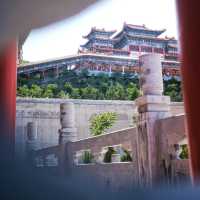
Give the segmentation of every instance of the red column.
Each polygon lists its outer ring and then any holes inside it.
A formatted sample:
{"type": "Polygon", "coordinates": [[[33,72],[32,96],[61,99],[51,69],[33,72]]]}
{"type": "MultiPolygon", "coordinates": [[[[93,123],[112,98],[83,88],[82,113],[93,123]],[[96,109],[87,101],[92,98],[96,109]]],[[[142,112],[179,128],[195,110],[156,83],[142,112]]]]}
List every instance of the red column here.
{"type": "Polygon", "coordinates": [[[181,46],[181,61],[182,63],[181,70],[183,82],[183,89],[188,129],[188,133],[190,152],[190,157],[191,167],[193,182],[195,184],[199,183],[200,177],[200,89],[199,91],[200,83],[200,37],[200,0],[177,0],[177,7],[179,22],[179,30],[181,46]]]}
{"type": "Polygon", "coordinates": [[[16,107],[16,57],[17,59],[16,50],[16,45],[15,41],[4,48],[0,50],[0,161],[11,161],[9,160],[13,158],[14,151],[15,133],[15,129],[16,107]]]}

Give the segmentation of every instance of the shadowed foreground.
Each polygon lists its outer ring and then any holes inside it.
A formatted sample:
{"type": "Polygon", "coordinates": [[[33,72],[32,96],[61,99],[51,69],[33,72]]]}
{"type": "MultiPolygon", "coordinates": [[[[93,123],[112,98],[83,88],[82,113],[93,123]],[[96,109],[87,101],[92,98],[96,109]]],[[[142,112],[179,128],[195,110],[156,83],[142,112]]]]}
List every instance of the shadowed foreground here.
{"type": "Polygon", "coordinates": [[[104,188],[94,179],[86,174],[78,174],[73,179],[69,177],[60,177],[54,176],[44,172],[40,174],[30,167],[23,165],[19,165],[19,163],[15,163],[12,167],[5,166],[1,167],[0,182],[1,187],[0,190],[0,195],[1,199],[40,199],[79,199],[86,200],[93,199],[97,200],[108,199],[162,199],[183,199],[199,199],[200,191],[199,189],[190,188],[183,185],[183,187],[178,189],[166,187],[157,188],[153,190],[145,189],[131,188],[127,186],[127,188],[120,191],[110,191],[109,188],[104,188]]]}

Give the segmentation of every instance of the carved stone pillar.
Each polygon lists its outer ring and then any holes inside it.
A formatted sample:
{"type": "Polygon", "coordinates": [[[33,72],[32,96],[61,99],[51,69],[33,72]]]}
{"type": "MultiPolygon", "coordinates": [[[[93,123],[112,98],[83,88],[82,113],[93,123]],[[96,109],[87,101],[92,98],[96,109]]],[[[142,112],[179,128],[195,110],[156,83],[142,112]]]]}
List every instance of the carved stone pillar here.
{"type": "Polygon", "coordinates": [[[155,127],[155,122],[160,119],[170,116],[170,107],[169,109],[170,97],[162,95],[163,91],[162,69],[161,62],[159,54],[148,54],[140,56],[141,70],[141,75],[140,80],[141,88],[143,92],[143,96],[139,97],[136,101],[138,108],[139,115],[138,128],[138,150],[139,168],[139,172],[140,182],[142,186],[150,186],[155,183],[158,179],[158,159],[159,155],[158,144],[159,143],[158,138],[156,134],[155,127]]]}
{"type": "Polygon", "coordinates": [[[27,125],[27,138],[26,143],[27,151],[28,153],[32,151],[36,150],[37,146],[37,123],[35,122],[28,122],[27,125]]]}
{"type": "Polygon", "coordinates": [[[77,137],[77,133],[76,135],[77,130],[75,126],[75,112],[74,103],[70,102],[66,102],[68,103],[62,103],[60,106],[60,117],[61,129],[59,131],[59,144],[62,144],[67,142],[76,141],[77,137]]]}

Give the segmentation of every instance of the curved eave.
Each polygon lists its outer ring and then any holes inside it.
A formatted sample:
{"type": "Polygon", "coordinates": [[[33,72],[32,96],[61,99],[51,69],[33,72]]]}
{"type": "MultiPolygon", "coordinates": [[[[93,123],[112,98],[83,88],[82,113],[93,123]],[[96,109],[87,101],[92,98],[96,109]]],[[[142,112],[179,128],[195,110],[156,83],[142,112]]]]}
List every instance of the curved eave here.
{"type": "Polygon", "coordinates": [[[67,59],[72,59],[84,57],[94,57],[98,58],[98,57],[111,59],[124,60],[131,61],[136,60],[138,59],[134,59],[130,57],[124,56],[122,56],[118,57],[120,56],[110,55],[105,55],[93,53],[80,53],[82,54],[77,54],[63,57],[51,59],[43,60],[44,61],[33,62],[26,64],[20,65],[19,68],[35,66],[36,65],[44,64],[48,64],[52,62],[61,61],[67,59]]]}
{"type": "Polygon", "coordinates": [[[158,36],[165,32],[167,30],[165,29],[161,29],[163,30],[156,31],[154,31],[158,33],[157,36],[158,36]]]}
{"type": "Polygon", "coordinates": [[[166,31],[166,29],[156,30],[150,29],[148,28],[144,25],[141,26],[139,25],[126,24],[125,22],[123,29],[124,31],[125,28],[129,28],[133,30],[142,31],[151,32],[155,33],[155,36],[159,36],[160,35],[166,31]]]}
{"type": "Polygon", "coordinates": [[[142,39],[148,39],[157,41],[161,41],[165,42],[168,41],[168,40],[164,38],[160,38],[147,36],[140,36],[136,35],[134,36],[126,34],[127,39],[139,39],[137,38],[142,39]]]}
{"type": "Polygon", "coordinates": [[[84,36],[81,36],[85,39],[88,39],[89,37],[93,32],[106,33],[108,34],[108,37],[110,37],[117,31],[115,30],[111,31],[107,31],[102,29],[103,30],[99,29],[96,29],[92,28],[88,34],[84,36]]]}

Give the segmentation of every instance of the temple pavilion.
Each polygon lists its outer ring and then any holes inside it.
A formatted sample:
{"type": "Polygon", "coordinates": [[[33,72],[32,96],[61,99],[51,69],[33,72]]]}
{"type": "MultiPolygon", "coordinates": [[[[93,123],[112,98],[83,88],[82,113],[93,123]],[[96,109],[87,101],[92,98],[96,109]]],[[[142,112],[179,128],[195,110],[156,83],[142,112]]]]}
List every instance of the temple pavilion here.
{"type": "Polygon", "coordinates": [[[112,30],[99,29],[95,27],[91,28],[90,32],[85,36],[82,37],[87,40],[78,50],[77,54],[73,56],[68,56],[57,59],[47,60],[43,62],[31,63],[18,67],[18,74],[27,75],[38,73],[43,77],[49,73],[53,73],[57,76],[65,69],[77,70],[78,71],[85,68],[89,70],[89,72],[95,74],[101,72],[110,73],[114,72],[131,73],[135,76],[139,75],[140,69],[139,56],[149,53],[157,53],[161,55],[161,58],[163,70],[163,78],[166,80],[173,78],[180,79],[180,64],[178,56],[178,47],[177,40],[173,37],[162,37],[162,34],[166,31],[165,29],[159,30],[155,30],[148,28],[144,25],[134,25],[125,23],[120,31],[112,30]]]}

